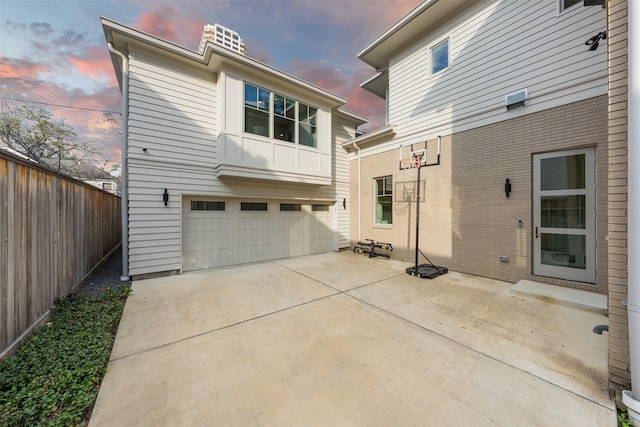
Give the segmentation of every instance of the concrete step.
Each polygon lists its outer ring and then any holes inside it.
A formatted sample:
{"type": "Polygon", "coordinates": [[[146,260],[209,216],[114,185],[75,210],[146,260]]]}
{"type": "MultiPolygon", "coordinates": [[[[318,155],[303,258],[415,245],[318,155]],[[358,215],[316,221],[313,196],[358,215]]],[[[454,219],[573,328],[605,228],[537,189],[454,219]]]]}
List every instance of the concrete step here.
{"type": "Polygon", "coordinates": [[[602,314],[607,314],[607,296],[605,295],[578,289],[569,288],[541,283],[527,280],[519,280],[510,290],[512,293],[529,298],[591,312],[602,314]]]}

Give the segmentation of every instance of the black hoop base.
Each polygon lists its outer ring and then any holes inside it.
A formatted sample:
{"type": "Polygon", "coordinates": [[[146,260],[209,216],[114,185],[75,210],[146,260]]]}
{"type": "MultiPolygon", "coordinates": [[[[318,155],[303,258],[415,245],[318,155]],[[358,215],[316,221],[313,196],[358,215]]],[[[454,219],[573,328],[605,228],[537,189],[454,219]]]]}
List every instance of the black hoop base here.
{"type": "Polygon", "coordinates": [[[410,275],[415,276],[422,278],[432,279],[444,274],[448,273],[448,268],[424,263],[426,264],[421,264],[416,267],[415,266],[406,268],[406,273],[410,275]]]}

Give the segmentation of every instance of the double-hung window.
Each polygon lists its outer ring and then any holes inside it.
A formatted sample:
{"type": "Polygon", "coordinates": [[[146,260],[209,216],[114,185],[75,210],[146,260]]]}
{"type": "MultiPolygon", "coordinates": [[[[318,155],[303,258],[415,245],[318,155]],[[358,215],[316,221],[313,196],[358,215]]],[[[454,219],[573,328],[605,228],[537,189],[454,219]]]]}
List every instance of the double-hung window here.
{"type": "Polygon", "coordinates": [[[299,144],[312,147],[317,147],[317,127],[316,123],[317,109],[313,107],[300,103],[299,104],[299,144]]]}
{"type": "Polygon", "coordinates": [[[375,224],[392,224],[392,189],[393,185],[392,181],[392,177],[375,178],[375,224]]]}
{"type": "Polygon", "coordinates": [[[270,136],[271,97],[271,93],[264,89],[245,83],[244,105],[245,113],[245,132],[268,137],[270,136]]]}
{"type": "Polygon", "coordinates": [[[434,46],[430,49],[431,68],[431,75],[435,74],[449,67],[449,39],[447,39],[434,46]]]}
{"type": "Polygon", "coordinates": [[[310,147],[317,148],[318,144],[317,129],[317,123],[318,109],[293,99],[250,84],[244,83],[244,113],[245,119],[244,132],[290,142],[310,147]]]}
{"type": "Polygon", "coordinates": [[[295,134],[295,107],[296,101],[292,99],[276,94],[274,94],[274,138],[286,141],[294,142],[295,134]]]}

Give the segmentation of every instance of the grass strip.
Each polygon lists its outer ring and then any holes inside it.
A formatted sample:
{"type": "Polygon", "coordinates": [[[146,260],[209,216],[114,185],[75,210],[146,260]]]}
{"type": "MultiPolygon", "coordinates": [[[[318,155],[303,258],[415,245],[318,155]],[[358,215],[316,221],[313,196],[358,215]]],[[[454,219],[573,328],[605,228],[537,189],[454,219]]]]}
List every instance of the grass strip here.
{"type": "Polygon", "coordinates": [[[130,287],[122,285],[114,288],[108,288],[102,297],[94,298],[78,294],[56,299],[49,322],[38,328],[23,344],[17,353],[0,361],[0,426],[76,426],[86,424],[96,399],[101,381],[104,376],[115,336],[130,287]]]}

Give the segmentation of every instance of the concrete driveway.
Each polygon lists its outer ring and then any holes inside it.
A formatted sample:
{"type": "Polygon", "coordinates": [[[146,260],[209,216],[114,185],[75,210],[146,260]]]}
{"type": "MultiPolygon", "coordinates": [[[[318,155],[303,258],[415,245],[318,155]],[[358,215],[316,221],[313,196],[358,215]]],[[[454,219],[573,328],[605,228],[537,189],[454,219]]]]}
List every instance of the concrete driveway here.
{"type": "Polygon", "coordinates": [[[90,426],[223,426],[268,425],[307,426],[413,425],[422,426],[616,426],[616,415],[607,393],[607,334],[595,335],[591,328],[608,322],[606,316],[514,295],[509,290],[512,284],[453,272],[430,281],[406,275],[406,263],[344,252],[329,253],[185,274],[134,282],[122,319],[106,374],[91,419],[90,426]]]}

